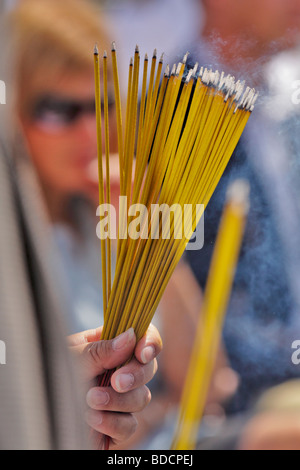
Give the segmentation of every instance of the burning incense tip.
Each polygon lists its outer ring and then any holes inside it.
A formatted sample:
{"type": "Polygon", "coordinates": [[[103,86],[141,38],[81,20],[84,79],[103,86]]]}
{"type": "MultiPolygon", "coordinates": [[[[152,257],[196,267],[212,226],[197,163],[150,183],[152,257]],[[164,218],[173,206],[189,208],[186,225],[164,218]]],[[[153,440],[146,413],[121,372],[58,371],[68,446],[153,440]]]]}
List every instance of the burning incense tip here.
{"type": "Polygon", "coordinates": [[[103,56],[103,58],[107,58],[107,52],[105,49],[103,56]]]}
{"type": "Polygon", "coordinates": [[[167,64],[164,74],[167,78],[170,74],[170,68],[169,64],[167,64]]]}
{"type": "Polygon", "coordinates": [[[148,61],[148,54],[146,53],[145,55],[145,59],[143,60],[148,61]]]}
{"type": "Polygon", "coordinates": [[[160,59],[160,61],[158,62],[163,63],[164,52],[163,54],[162,52],[160,59]]]}
{"type": "Polygon", "coordinates": [[[111,49],[112,51],[116,51],[116,44],[114,40],[112,43],[111,49]]]}
{"type": "Polygon", "coordinates": [[[187,59],[190,53],[188,51],[184,56],[182,62],[185,66],[185,63],[186,65],[187,59]]]}
{"type": "Polygon", "coordinates": [[[157,49],[154,49],[153,56],[153,58],[156,58],[157,56],[157,49]]]}
{"type": "Polygon", "coordinates": [[[99,50],[98,49],[97,42],[94,47],[94,55],[99,55],[99,50]]]}
{"type": "Polygon", "coordinates": [[[246,214],[249,209],[249,204],[250,186],[247,181],[242,179],[238,179],[232,183],[227,192],[226,198],[228,203],[233,204],[237,209],[242,210],[242,212],[246,214]]]}
{"type": "Polygon", "coordinates": [[[137,55],[139,52],[139,47],[140,46],[136,45],[135,52],[137,55]]]}
{"type": "Polygon", "coordinates": [[[191,69],[187,75],[185,81],[187,83],[189,82],[193,75],[193,69],[191,69]]]}
{"type": "Polygon", "coordinates": [[[133,58],[131,56],[130,62],[130,66],[133,66],[133,58]]]}
{"type": "Polygon", "coordinates": [[[178,77],[179,76],[181,68],[183,64],[179,62],[177,66],[177,68],[175,73],[178,77]]]}
{"type": "Polygon", "coordinates": [[[192,75],[194,79],[196,76],[196,75],[198,68],[199,64],[197,62],[192,70],[192,75]]]}

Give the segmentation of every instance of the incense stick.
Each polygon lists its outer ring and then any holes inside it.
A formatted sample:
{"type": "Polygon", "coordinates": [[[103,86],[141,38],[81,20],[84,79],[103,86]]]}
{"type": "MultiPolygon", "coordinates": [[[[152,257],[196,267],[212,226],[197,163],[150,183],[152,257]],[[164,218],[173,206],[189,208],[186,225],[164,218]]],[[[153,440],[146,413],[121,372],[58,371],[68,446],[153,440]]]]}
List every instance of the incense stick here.
{"type": "MultiPolygon", "coordinates": [[[[99,57],[99,53],[97,45],[95,45],[94,52],[95,95],[96,118],[97,134],[97,145],[98,167],[99,191],[99,205],[103,205],[105,201],[104,196],[104,187],[102,155],[102,133],[101,110],[101,95],[100,74],[99,57]]],[[[105,240],[104,233],[101,233],[101,253],[102,275],[103,303],[104,318],[106,316],[107,302],[107,288],[106,281],[107,283],[106,270],[106,253],[105,240]]]]}
{"type": "Polygon", "coordinates": [[[195,448],[200,421],[203,414],[207,395],[212,373],[220,343],[223,322],[229,298],[244,230],[246,217],[249,206],[248,196],[249,192],[248,184],[244,181],[236,181],[228,190],[227,201],[216,242],[205,292],[202,310],[200,315],[189,366],[181,401],[178,422],[172,446],[172,450],[191,450],[195,448]]]}
{"type": "MultiPolygon", "coordinates": [[[[109,116],[108,93],[108,82],[107,59],[107,53],[105,50],[103,57],[103,77],[104,111],[105,133],[105,151],[106,173],[106,202],[108,205],[111,203],[110,176],[110,168],[109,159],[110,155],[109,136],[109,116]]],[[[111,240],[110,236],[111,232],[111,225],[110,214],[108,214],[108,227],[107,248],[107,301],[109,300],[111,289],[111,240]]]]}

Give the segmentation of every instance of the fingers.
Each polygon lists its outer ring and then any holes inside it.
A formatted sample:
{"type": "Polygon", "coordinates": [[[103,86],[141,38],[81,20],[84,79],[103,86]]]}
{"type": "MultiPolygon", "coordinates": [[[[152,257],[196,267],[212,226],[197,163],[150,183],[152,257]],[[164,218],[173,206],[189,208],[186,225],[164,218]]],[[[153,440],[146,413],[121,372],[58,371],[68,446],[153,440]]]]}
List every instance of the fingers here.
{"type": "Polygon", "coordinates": [[[71,347],[77,346],[79,345],[88,343],[98,341],[100,340],[103,328],[102,325],[101,327],[94,329],[92,329],[81,332],[71,335],[67,337],[68,345],[71,347]]]}
{"type": "Polygon", "coordinates": [[[145,385],[121,395],[111,388],[109,387],[97,387],[91,388],[87,394],[86,399],[88,406],[95,411],[110,411],[128,413],[140,412],[148,405],[151,399],[151,394],[149,389],[145,385]]]}
{"type": "Polygon", "coordinates": [[[151,394],[149,389],[145,385],[123,394],[118,393],[110,387],[95,387],[89,390],[86,399],[89,408],[86,414],[86,423],[95,431],[110,437],[114,444],[118,444],[130,438],[136,429],[137,423],[136,419],[132,413],[140,412],[148,405],[151,399],[151,394]]]}
{"type": "MultiPolygon", "coordinates": [[[[77,338],[78,345],[72,347],[73,352],[78,355],[84,380],[91,380],[98,376],[103,374],[107,370],[113,369],[124,363],[132,356],[136,343],[135,331],[131,328],[112,340],[104,340],[85,343],[83,337],[77,338]]],[[[89,336],[94,338],[93,334],[97,334],[97,330],[89,336]]]]}
{"type": "Polygon", "coordinates": [[[135,351],[135,355],[138,361],[144,364],[148,363],[158,356],[162,349],[162,341],[158,331],[155,326],[151,324],[148,329],[146,333],[143,337],[137,344],[135,351]]]}
{"type": "Polygon", "coordinates": [[[115,371],[111,378],[111,385],[116,392],[120,393],[124,393],[134,389],[138,388],[147,383],[152,379],[155,374],[157,370],[157,363],[156,359],[152,360],[149,364],[143,365],[139,363],[136,359],[132,359],[128,364],[115,371]]]}
{"type": "Polygon", "coordinates": [[[107,370],[117,368],[121,364],[125,364],[112,374],[110,387],[94,387],[89,390],[86,397],[87,404],[89,408],[86,415],[86,421],[94,430],[111,438],[114,443],[119,443],[130,437],[136,428],[136,420],[132,414],[143,410],[150,402],[151,394],[145,384],[151,380],[157,371],[157,364],[156,357],[162,349],[162,342],[159,334],[155,326],[151,326],[143,337],[136,345],[136,339],[133,328],[111,341],[95,341],[100,333],[95,331],[86,332],[83,336],[73,339],[73,343],[85,362],[84,366],[90,376],[86,378],[91,379],[107,370]],[[85,344],[90,338],[93,343],[85,344]]]}
{"type": "MultiPolygon", "coordinates": [[[[135,355],[138,362],[144,364],[151,363],[155,357],[159,354],[162,348],[162,342],[159,334],[156,328],[151,324],[147,332],[137,345],[134,330],[131,328],[114,339],[107,341],[99,340],[101,336],[102,327],[92,330],[82,332],[69,337],[68,341],[73,353],[78,356],[84,380],[90,380],[110,369],[113,369],[126,362],[131,356],[135,347],[135,355]]],[[[133,384],[131,383],[132,377],[127,376],[132,372],[126,370],[127,377],[120,377],[115,385],[117,389],[131,389],[133,384]],[[124,385],[127,380],[127,387],[124,385]]],[[[137,383],[141,384],[140,379],[137,383]]]]}
{"type": "Polygon", "coordinates": [[[116,444],[120,443],[128,439],[136,430],[137,424],[137,420],[133,415],[129,413],[107,412],[88,410],[86,413],[85,417],[87,424],[97,432],[110,437],[113,443],[116,444]]]}

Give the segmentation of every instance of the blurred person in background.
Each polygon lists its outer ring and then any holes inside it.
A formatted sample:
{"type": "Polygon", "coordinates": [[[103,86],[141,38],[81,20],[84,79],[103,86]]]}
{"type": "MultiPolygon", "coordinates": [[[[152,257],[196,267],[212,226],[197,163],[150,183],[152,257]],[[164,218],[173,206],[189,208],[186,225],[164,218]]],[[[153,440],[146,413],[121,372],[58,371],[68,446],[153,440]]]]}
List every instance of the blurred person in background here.
{"type": "Polygon", "coordinates": [[[263,393],[254,404],[251,410],[242,416],[238,416],[223,424],[216,434],[200,441],[197,447],[198,450],[300,450],[300,412],[299,393],[300,381],[296,378],[279,385],[272,387],[263,393]]]}
{"type": "MultiPolygon", "coordinates": [[[[91,205],[97,206],[94,197],[96,181],[88,177],[87,168],[94,158],[94,91],[92,55],[95,39],[100,39],[102,29],[98,24],[96,11],[86,2],[78,0],[68,0],[63,3],[55,0],[24,0],[6,20],[1,32],[6,35],[6,60],[12,60],[13,64],[3,61],[5,71],[12,66],[12,72],[7,76],[9,108],[1,109],[1,158],[0,162],[2,223],[0,235],[1,263],[1,334],[7,342],[9,353],[9,366],[3,371],[5,386],[1,387],[1,448],[82,448],[89,445],[80,424],[85,407],[87,424],[99,433],[110,436],[112,445],[123,443],[135,430],[136,420],[131,414],[146,407],[151,394],[145,385],[156,372],[156,357],[161,347],[161,341],[155,328],[150,328],[144,338],[137,344],[132,329],[112,341],[100,342],[101,328],[80,332],[69,337],[69,348],[75,361],[74,372],[63,343],[63,335],[69,331],[71,318],[62,318],[69,300],[64,296],[57,264],[66,253],[62,250],[58,253],[48,223],[65,225],[70,231],[70,239],[83,236],[67,205],[74,194],[86,195],[91,205]],[[125,363],[134,354],[134,358],[112,378],[111,387],[104,389],[94,386],[94,379],[106,370],[125,363]],[[76,399],[80,389],[77,384],[77,379],[81,381],[86,398],[85,406],[76,399]],[[66,17],[73,24],[67,29],[66,17]],[[75,127],[80,137],[76,139],[75,127]],[[7,40],[12,33],[12,42],[7,40]]],[[[102,324],[100,313],[96,325],[102,324]]],[[[89,209],[87,204],[85,213],[89,218],[89,209]]]]}
{"type": "Polygon", "coordinates": [[[300,287],[299,283],[300,257],[299,249],[300,213],[296,203],[298,182],[294,181],[294,165],[285,140],[277,123],[268,112],[268,91],[265,67],[275,54],[296,46],[300,38],[300,0],[261,1],[215,0],[202,0],[201,5],[204,9],[204,23],[197,43],[187,45],[185,49],[191,51],[190,60],[191,67],[196,61],[202,66],[222,70],[246,81],[246,85],[255,86],[260,92],[261,97],[215,193],[205,211],[205,246],[200,252],[190,251],[185,255],[202,289],[204,289],[208,270],[227,186],[234,178],[245,177],[251,182],[251,208],[224,330],[224,339],[230,365],[239,374],[240,384],[237,393],[226,410],[230,413],[242,412],[249,409],[259,394],[267,388],[299,375],[300,371],[291,361],[291,345],[300,333],[300,287]]]}
{"type": "MultiPolygon", "coordinates": [[[[110,49],[110,37],[98,10],[94,11],[88,2],[56,2],[27,0],[20,3],[12,13],[12,24],[15,35],[13,47],[16,52],[16,109],[26,146],[40,182],[48,217],[52,227],[63,273],[62,280],[69,306],[68,320],[70,334],[95,327],[102,323],[101,268],[99,245],[95,230],[96,220],[95,213],[98,205],[97,140],[95,121],[93,46],[97,40],[102,51],[110,49]]],[[[115,109],[113,95],[112,72],[109,67],[110,96],[109,100],[110,118],[110,147],[113,154],[116,150],[115,109]]],[[[114,184],[116,180],[112,178],[112,198],[116,202],[119,190],[114,184]]],[[[117,158],[111,156],[112,177],[117,158]]]]}
{"type": "Polygon", "coordinates": [[[237,438],[237,448],[240,450],[300,450],[300,384],[299,380],[295,379],[271,388],[261,395],[254,408],[252,417],[247,422],[237,438]]]}

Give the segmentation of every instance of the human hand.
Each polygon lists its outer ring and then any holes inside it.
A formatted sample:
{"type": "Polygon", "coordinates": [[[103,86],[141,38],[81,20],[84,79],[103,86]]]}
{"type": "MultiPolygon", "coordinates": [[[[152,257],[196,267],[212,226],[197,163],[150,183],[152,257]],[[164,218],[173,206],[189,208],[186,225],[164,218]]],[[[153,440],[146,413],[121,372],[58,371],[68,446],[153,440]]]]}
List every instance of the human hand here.
{"type": "Polygon", "coordinates": [[[161,350],[162,346],[160,335],[154,326],[151,325],[143,338],[137,343],[133,329],[130,329],[113,340],[105,341],[100,341],[102,329],[90,330],[73,335],[68,338],[71,351],[78,358],[82,377],[88,388],[86,399],[87,404],[86,419],[88,425],[98,433],[110,437],[110,448],[120,445],[135,432],[137,423],[133,413],[143,410],[151,398],[151,393],[146,385],[153,377],[157,369],[156,357],[161,350]],[[96,378],[107,370],[111,370],[123,364],[134,355],[130,362],[113,373],[110,387],[102,387],[96,386],[96,378]]]}

